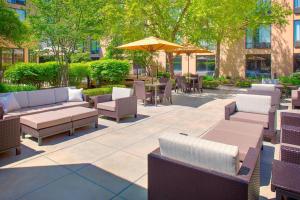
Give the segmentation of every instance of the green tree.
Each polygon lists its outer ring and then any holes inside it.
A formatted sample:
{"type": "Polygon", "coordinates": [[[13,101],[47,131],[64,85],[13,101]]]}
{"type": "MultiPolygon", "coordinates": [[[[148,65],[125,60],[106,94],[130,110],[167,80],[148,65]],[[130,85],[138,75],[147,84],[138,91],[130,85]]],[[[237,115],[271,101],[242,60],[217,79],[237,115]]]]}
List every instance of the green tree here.
{"type": "MultiPolygon", "coordinates": [[[[128,0],[126,1],[107,1],[101,10],[104,23],[103,24],[104,33],[106,37],[110,38],[111,36],[123,38],[123,43],[128,42],[150,36],[154,36],[172,42],[178,42],[182,41],[183,35],[183,31],[185,24],[185,19],[191,6],[192,2],[191,0],[175,0],[177,1],[169,0],[128,0]]],[[[172,75],[174,75],[173,64],[173,53],[166,53],[170,64],[170,71],[172,75]]]]}
{"type": "Polygon", "coordinates": [[[220,59],[221,45],[225,45],[236,41],[245,36],[246,28],[255,29],[262,25],[268,25],[272,24],[274,25],[283,26],[288,23],[287,16],[291,14],[291,9],[275,1],[270,2],[269,0],[249,0],[245,1],[237,0],[220,0],[216,1],[206,0],[195,0],[187,18],[186,35],[191,42],[199,44],[202,40],[216,44],[216,59],[215,76],[218,77],[220,68],[220,59]],[[189,34],[191,30],[193,34],[189,34]],[[196,29],[196,32],[192,31],[196,29]]]}
{"type": "MultiPolygon", "coordinates": [[[[27,34],[27,28],[25,24],[20,21],[16,13],[11,9],[7,7],[6,3],[2,0],[0,0],[0,39],[2,40],[6,40],[11,42],[15,45],[20,45],[21,43],[25,38],[27,34]]],[[[2,80],[3,70],[2,58],[0,61],[0,83],[2,80]]],[[[7,45],[0,44],[0,59],[2,56],[2,48],[6,46],[7,45]]]]}
{"type": "Polygon", "coordinates": [[[101,6],[101,1],[99,0],[92,1],[84,0],[51,0],[47,1],[43,0],[33,0],[33,9],[32,11],[34,14],[30,16],[30,20],[34,34],[36,34],[40,41],[51,47],[57,61],[61,67],[60,71],[61,79],[61,85],[68,85],[68,67],[71,61],[71,57],[76,51],[77,47],[80,42],[85,41],[89,38],[98,38],[101,32],[98,25],[100,22],[100,16],[98,11],[101,6]]]}

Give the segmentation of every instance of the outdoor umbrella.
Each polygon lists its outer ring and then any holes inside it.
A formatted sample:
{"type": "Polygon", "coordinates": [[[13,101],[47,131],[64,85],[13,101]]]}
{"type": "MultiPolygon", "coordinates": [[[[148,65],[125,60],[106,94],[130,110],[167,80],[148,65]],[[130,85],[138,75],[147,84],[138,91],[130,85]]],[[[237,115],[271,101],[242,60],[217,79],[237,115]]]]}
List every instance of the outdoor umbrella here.
{"type": "MultiPolygon", "coordinates": [[[[149,37],[130,43],[118,47],[116,47],[120,49],[131,50],[139,50],[146,51],[150,52],[150,58],[152,61],[153,54],[154,52],[162,50],[164,51],[168,51],[169,52],[182,47],[182,46],[177,44],[166,41],[155,37],[149,37]]],[[[152,83],[153,81],[153,73],[152,75],[152,83]]],[[[158,69],[157,67],[157,71],[158,73],[158,69]]]]}
{"type": "Polygon", "coordinates": [[[187,45],[183,45],[183,47],[173,50],[173,52],[177,54],[177,55],[182,54],[186,54],[188,57],[188,77],[189,75],[189,59],[191,54],[194,53],[212,53],[212,52],[206,49],[201,48],[190,44],[185,44],[187,45]]]}

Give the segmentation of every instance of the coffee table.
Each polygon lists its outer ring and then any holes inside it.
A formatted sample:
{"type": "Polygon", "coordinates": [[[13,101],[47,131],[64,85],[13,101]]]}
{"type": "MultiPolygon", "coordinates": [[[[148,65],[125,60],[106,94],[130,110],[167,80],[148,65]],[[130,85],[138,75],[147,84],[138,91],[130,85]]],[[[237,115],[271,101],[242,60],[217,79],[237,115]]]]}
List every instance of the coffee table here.
{"type": "Polygon", "coordinates": [[[98,111],[94,109],[82,107],[75,107],[71,108],[68,108],[54,111],[50,111],[36,114],[23,116],[20,118],[21,128],[22,137],[25,138],[25,134],[28,134],[38,139],[38,144],[42,146],[42,139],[50,136],[65,132],[69,132],[69,136],[73,134],[76,128],[86,126],[90,124],[94,124],[96,129],[98,126],[98,111]]]}

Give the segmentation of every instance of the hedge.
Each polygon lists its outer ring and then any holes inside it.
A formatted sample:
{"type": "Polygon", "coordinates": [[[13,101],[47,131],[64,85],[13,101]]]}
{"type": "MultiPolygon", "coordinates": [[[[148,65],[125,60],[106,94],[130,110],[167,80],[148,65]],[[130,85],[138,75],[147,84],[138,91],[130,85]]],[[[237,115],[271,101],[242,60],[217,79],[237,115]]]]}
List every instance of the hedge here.
{"type": "Polygon", "coordinates": [[[103,86],[99,88],[89,89],[83,91],[84,94],[90,96],[94,96],[106,94],[111,94],[112,92],[112,88],[115,87],[121,87],[125,88],[127,86],[123,85],[105,85],[107,86],[103,86]]]}
{"type": "Polygon", "coordinates": [[[73,63],[70,65],[69,72],[69,85],[74,86],[79,86],[82,81],[86,78],[89,79],[91,73],[91,69],[89,64],[87,63],[73,63]]]}
{"type": "Polygon", "coordinates": [[[49,62],[47,63],[38,64],[36,63],[19,63],[9,68],[5,71],[4,77],[9,80],[13,83],[16,84],[20,84],[33,85],[39,88],[41,87],[43,83],[48,83],[53,86],[57,86],[59,82],[58,78],[59,72],[59,65],[55,62],[49,62]]]}
{"type": "Polygon", "coordinates": [[[4,84],[0,83],[0,93],[14,92],[23,91],[30,91],[38,89],[34,86],[28,85],[20,85],[4,84]]]}
{"type": "Polygon", "coordinates": [[[117,83],[121,83],[129,74],[130,66],[128,61],[124,61],[111,59],[105,59],[107,60],[102,60],[91,62],[90,61],[91,71],[91,75],[92,77],[100,82],[106,82],[114,84],[117,83]]]}
{"type": "Polygon", "coordinates": [[[280,82],[285,85],[292,85],[299,86],[300,84],[300,72],[296,72],[289,76],[284,76],[279,78],[280,82]]]}
{"type": "Polygon", "coordinates": [[[208,89],[216,89],[219,85],[220,84],[218,80],[203,80],[203,88],[208,89]]]}

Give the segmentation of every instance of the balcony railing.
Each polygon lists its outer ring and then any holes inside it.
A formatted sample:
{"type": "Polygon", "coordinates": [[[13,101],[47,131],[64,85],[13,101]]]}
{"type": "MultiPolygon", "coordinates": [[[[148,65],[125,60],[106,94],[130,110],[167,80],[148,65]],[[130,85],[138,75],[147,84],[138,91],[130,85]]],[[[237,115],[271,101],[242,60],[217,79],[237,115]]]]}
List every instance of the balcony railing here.
{"type": "Polygon", "coordinates": [[[246,43],[246,48],[249,49],[255,48],[258,49],[270,49],[271,47],[271,43],[269,42],[258,42],[254,43],[246,43]]]}
{"type": "Polygon", "coordinates": [[[300,48],[300,41],[295,41],[295,48],[300,48]]]}
{"type": "Polygon", "coordinates": [[[300,14],[300,7],[295,7],[294,10],[294,14],[300,14]]]}

